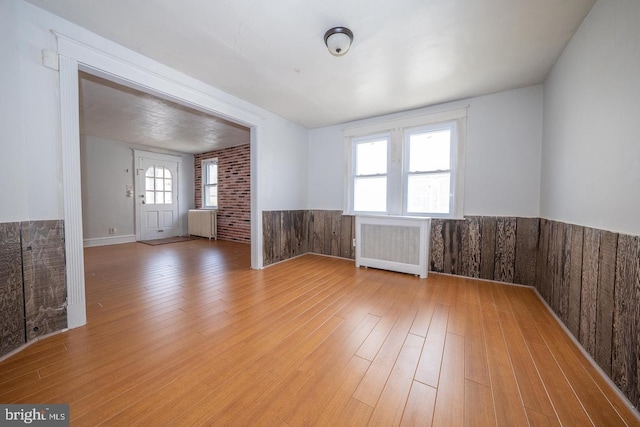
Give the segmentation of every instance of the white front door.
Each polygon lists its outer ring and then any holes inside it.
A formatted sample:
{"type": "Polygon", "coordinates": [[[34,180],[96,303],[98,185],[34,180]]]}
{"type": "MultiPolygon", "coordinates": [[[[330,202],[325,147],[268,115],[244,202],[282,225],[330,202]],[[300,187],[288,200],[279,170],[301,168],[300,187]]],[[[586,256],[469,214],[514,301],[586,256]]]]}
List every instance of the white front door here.
{"type": "Polygon", "coordinates": [[[178,163],[170,161],[142,157],[138,157],[138,186],[137,199],[140,222],[140,234],[141,240],[148,240],[178,236],[178,197],[177,193],[178,163]]]}

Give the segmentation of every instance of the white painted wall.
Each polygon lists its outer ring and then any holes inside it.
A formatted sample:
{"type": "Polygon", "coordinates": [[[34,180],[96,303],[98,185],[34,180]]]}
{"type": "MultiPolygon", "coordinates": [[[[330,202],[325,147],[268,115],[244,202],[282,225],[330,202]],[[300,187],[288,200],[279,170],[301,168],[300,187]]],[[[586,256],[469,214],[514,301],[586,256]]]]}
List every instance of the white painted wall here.
{"type": "Polygon", "coordinates": [[[543,98],[542,85],[504,92],[469,100],[467,148],[465,184],[465,215],[488,215],[534,217],[539,216],[542,124],[542,113],[543,98]]]}
{"type": "Polygon", "coordinates": [[[27,167],[25,155],[25,147],[22,127],[18,125],[21,120],[20,71],[18,44],[18,35],[19,29],[15,2],[0,1],[0,55],[3,59],[0,74],[1,93],[0,100],[0,150],[3,160],[0,170],[0,180],[3,184],[0,188],[0,222],[10,222],[28,219],[28,208],[26,195],[27,189],[27,167]]]}
{"type": "Polygon", "coordinates": [[[179,234],[187,235],[187,210],[194,207],[194,155],[176,153],[135,144],[95,137],[81,135],[82,196],[83,234],[85,245],[107,244],[111,241],[127,241],[123,237],[135,236],[135,197],[127,197],[126,185],[136,186],[133,149],[175,155],[182,158],[182,162],[179,179],[179,214],[182,222],[179,234]],[[116,228],[116,233],[112,235],[108,234],[109,228],[116,228]]]}
{"type": "Polygon", "coordinates": [[[636,0],[599,0],[580,27],[554,67],[544,86],[544,124],[542,158],[541,205],[541,217],[630,234],[640,235],[640,139],[638,131],[640,112],[640,2],[636,0]]]}
{"type": "Polygon", "coordinates": [[[61,175],[60,163],[51,159],[60,159],[59,128],[59,115],[54,115],[58,102],[58,94],[55,88],[57,73],[41,66],[41,49],[55,47],[54,40],[35,24],[22,19],[22,3],[15,1],[2,1],[0,7],[0,26],[2,33],[0,48],[3,57],[1,74],[2,94],[0,102],[2,157],[3,161],[2,181],[11,185],[2,185],[0,199],[4,201],[0,216],[0,221],[33,220],[61,218],[62,200],[59,184],[61,175]]]}
{"type": "Polygon", "coordinates": [[[345,190],[344,180],[346,156],[344,145],[343,129],[346,125],[339,125],[309,130],[308,171],[309,179],[308,183],[309,209],[332,210],[342,210],[345,190]]]}
{"type": "Polygon", "coordinates": [[[468,105],[464,214],[537,217],[539,212],[540,170],[542,127],[542,85],[534,86],[382,117],[368,119],[337,126],[314,129],[309,132],[309,209],[343,209],[345,158],[343,128],[374,123],[378,121],[452,109],[468,105]]]}
{"type": "Polygon", "coordinates": [[[61,218],[63,207],[61,188],[62,174],[62,164],[55,159],[61,159],[59,103],[58,72],[42,66],[42,49],[56,50],[55,39],[49,31],[51,27],[44,21],[23,19],[25,9],[23,3],[18,3],[18,9],[20,13],[18,43],[19,48],[21,113],[19,124],[23,129],[23,140],[27,156],[28,170],[38,173],[28,173],[26,193],[30,220],[61,218]]]}
{"type": "Polygon", "coordinates": [[[134,163],[132,150],[124,143],[93,137],[81,135],[80,140],[82,187],[82,203],[83,237],[86,242],[101,238],[110,237],[108,231],[110,227],[116,228],[116,236],[135,236],[134,197],[126,197],[125,185],[134,185],[134,163]]]}
{"type": "Polygon", "coordinates": [[[308,134],[306,129],[273,115],[270,120],[264,122],[264,144],[258,147],[258,168],[260,172],[258,179],[258,185],[260,196],[261,210],[290,210],[305,209],[307,205],[308,174],[307,147],[308,134]]]}

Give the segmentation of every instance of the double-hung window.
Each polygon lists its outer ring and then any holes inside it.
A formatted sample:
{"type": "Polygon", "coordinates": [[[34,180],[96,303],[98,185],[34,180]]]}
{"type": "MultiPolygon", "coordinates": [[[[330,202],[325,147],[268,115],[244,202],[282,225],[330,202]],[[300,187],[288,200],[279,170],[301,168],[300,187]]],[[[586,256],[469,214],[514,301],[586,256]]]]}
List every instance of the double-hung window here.
{"type": "Polygon", "coordinates": [[[389,135],[375,135],[359,138],[355,138],[353,142],[354,159],[353,198],[354,210],[362,212],[386,212],[387,208],[387,179],[388,157],[389,135]]]}
{"type": "Polygon", "coordinates": [[[445,124],[409,128],[404,131],[405,171],[404,181],[406,185],[405,212],[411,214],[449,215],[452,211],[454,190],[451,186],[454,182],[451,175],[452,158],[452,139],[455,135],[455,124],[450,122],[445,124]]]}
{"type": "Polygon", "coordinates": [[[202,207],[206,209],[218,209],[218,164],[217,159],[208,159],[202,161],[202,207]]]}
{"type": "Polygon", "coordinates": [[[464,150],[466,130],[466,107],[457,110],[389,121],[345,130],[345,141],[348,147],[347,178],[347,191],[345,195],[345,213],[358,214],[366,213],[373,214],[461,218],[464,190],[464,150]]]}

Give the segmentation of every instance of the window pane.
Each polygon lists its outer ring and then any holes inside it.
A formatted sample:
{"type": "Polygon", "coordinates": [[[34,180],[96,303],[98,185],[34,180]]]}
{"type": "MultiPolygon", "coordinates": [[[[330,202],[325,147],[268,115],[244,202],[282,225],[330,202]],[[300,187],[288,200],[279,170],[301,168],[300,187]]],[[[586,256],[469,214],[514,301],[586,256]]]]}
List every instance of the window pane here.
{"type": "Polygon", "coordinates": [[[154,175],[154,167],[152,166],[148,168],[145,174],[146,177],[153,177],[154,175]]]}
{"type": "Polygon", "coordinates": [[[210,206],[218,207],[218,191],[217,187],[214,186],[209,188],[210,192],[209,197],[209,202],[210,206]]]}
{"type": "Polygon", "coordinates": [[[154,189],[154,178],[145,177],[145,190],[149,191],[153,191],[154,189]]]}
{"type": "Polygon", "coordinates": [[[437,131],[411,134],[409,145],[409,168],[410,172],[425,171],[450,170],[450,161],[451,131],[448,129],[437,131]]]}
{"type": "Polygon", "coordinates": [[[155,181],[155,190],[160,191],[164,188],[164,179],[160,178],[156,178],[155,181]]]}
{"type": "Polygon", "coordinates": [[[204,199],[205,207],[217,207],[217,187],[215,186],[209,186],[205,187],[205,192],[204,199]]]}
{"type": "Polygon", "coordinates": [[[157,178],[161,178],[164,177],[164,168],[162,167],[156,167],[155,173],[155,177],[157,178]]]}
{"type": "Polygon", "coordinates": [[[148,204],[155,204],[154,192],[152,191],[146,191],[145,194],[145,203],[148,204]]]}
{"type": "Polygon", "coordinates": [[[387,172],[387,139],[377,141],[358,143],[356,145],[356,175],[361,175],[384,174],[387,172]]]}
{"type": "Polygon", "coordinates": [[[172,189],[172,180],[170,179],[165,178],[164,182],[164,186],[163,187],[164,191],[171,191],[172,189]]]}
{"type": "Polygon", "coordinates": [[[172,204],[172,195],[171,191],[169,191],[164,193],[164,203],[169,205],[172,204]]]}
{"type": "Polygon", "coordinates": [[[355,178],[354,185],[354,211],[373,212],[386,212],[387,177],[368,177],[366,178],[355,178]]]}
{"type": "Polygon", "coordinates": [[[167,179],[171,179],[172,177],[171,171],[167,168],[163,168],[164,170],[164,178],[167,179]]]}
{"type": "Polygon", "coordinates": [[[207,164],[206,181],[207,180],[206,184],[216,184],[217,182],[217,175],[218,171],[217,170],[218,168],[216,163],[209,163],[210,164],[207,164]]]}
{"type": "Polygon", "coordinates": [[[417,175],[408,175],[407,209],[407,213],[449,213],[450,199],[450,173],[437,173],[439,174],[417,175]]]}

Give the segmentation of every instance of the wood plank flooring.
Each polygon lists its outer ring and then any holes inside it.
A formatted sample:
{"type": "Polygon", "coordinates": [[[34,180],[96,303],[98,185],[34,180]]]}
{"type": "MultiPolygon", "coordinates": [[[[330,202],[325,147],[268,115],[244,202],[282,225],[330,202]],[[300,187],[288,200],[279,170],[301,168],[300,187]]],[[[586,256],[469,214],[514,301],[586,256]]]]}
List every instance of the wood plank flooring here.
{"type": "Polygon", "coordinates": [[[0,403],[70,403],[72,426],[198,425],[305,426],[316,425],[339,426],[527,426],[639,426],[638,418],[606,383],[567,336],[531,289],[434,274],[425,280],[403,274],[355,268],[353,262],[309,254],[259,271],[249,269],[249,245],[220,241],[196,240],[155,247],[137,243],[85,249],[88,326],[49,337],[0,362],[0,403]]]}

